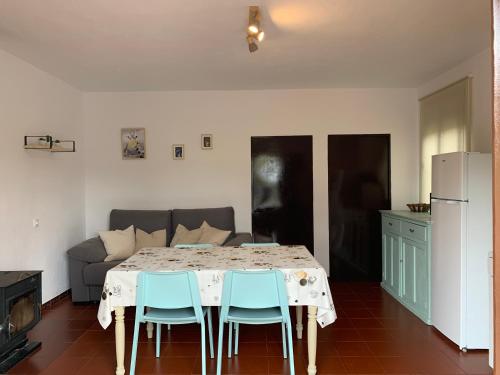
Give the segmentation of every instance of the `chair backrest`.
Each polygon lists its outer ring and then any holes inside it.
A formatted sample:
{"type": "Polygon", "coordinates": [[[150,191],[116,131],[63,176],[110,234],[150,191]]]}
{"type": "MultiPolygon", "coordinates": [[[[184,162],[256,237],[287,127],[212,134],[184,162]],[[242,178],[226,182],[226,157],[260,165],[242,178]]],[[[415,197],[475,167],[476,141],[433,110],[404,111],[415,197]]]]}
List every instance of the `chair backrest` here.
{"type": "Polygon", "coordinates": [[[254,271],[241,271],[231,270],[224,273],[224,279],[222,299],[222,314],[226,316],[229,307],[253,308],[257,309],[275,307],[281,307],[282,314],[288,317],[288,300],[283,273],[278,270],[254,271]]]}
{"type": "Polygon", "coordinates": [[[143,271],[138,274],[136,301],[137,306],[136,310],[139,315],[144,314],[144,307],[160,308],[165,309],[175,309],[180,308],[193,307],[198,320],[203,319],[201,304],[197,279],[193,271],[165,272],[151,272],[143,271]]]}
{"type": "Polygon", "coordinates": [[[273,242],[271,243],[243,243],[239,246],[244,247],[279,247],[280,245],[279,243],[273,242]]]}
{"type": "Polygon", "coordinates": [[[206,249],[207,248],[212,248],[215,246],[212,244],[179,244],[175,245],[175,248],[185,249],[198,248],[206,249]]]}

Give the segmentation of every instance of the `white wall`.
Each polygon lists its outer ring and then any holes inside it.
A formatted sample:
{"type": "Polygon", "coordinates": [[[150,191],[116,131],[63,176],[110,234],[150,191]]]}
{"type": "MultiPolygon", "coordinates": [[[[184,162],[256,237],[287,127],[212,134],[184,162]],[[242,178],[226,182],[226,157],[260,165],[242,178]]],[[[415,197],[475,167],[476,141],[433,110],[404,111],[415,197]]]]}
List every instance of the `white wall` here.
{"type": "Polygon", "coordinates": [[[392,195],[393,209],[405,208],[406,203],[416,200],[418,195],[417,126],[417,94],[415,89],[335,89],[325,90],[212,91],[180,92],[84,93],[83,106],[85,137],[85,157],[86,233],[90,236],[107,227],[109,211],[113,208],[158,209],[200,207],[235,206],[236,228],[240,231],[251,231],[251,198],[250,137],[262,135],[313,135],[314,161],[314,216],[316,253],[321,263],[328,269],[328,197],[327,174],[327,134],[391,133],[392,161],[392,195]],[[121,160],[120,131],[121,127],[146,127],[146,160],[121,160]],[[201,133],[213,133],[215,146],[212,151],[200,150],[200,137],[201,133]],[[171,144],[186,144],[186,160],[174,161],[171,156],[171,144]]]}
{"type": "Polygon", "coordinates": [[[394,209],[404,209],[407,202],[416,201],[418,196],[418,97],[422,97],[467,75],[473,76],[473,112],[471,141],[473,151],[491,151],[491,51],[486,50],[416,89],[360,89],[174,92],[88,93],[82,94],[59,80],[0,50],[0,121],[4,141],[0,151],[0,170],[3,176],[0,197],[0,234],[4,240],[0,246],[1,269],[43,269],[43,300],[47,301],[69,288],[65,249],[106,227],[111,208],[159,208],[235,206],[237,231],[251,231],[250,152],[250,137],[260,135],[314,135],[314,216],[316,253],[321,263],[328,269],[328,223],[327,134],[390,133],[392,152],[392,200],[394,209]],[[23,135],[46,133],[77,140],[77,153],[54,154],[22,150],[23,135]],[[146,127],[147,160],[122,161],[120,151],[120,131],[121,127],[146,127]],[[186,160],[172,161],[171,148],[172,143],[185,143],[186,160]],[[214,133],[214,151],[200,150],[201,133],[214,133]],[[36,229],[31,225],[34,218],[40,218],[40,227],[36,229]]]}
{"type": "Polygon", "coordinates": [[[486,152],[491,152],[492,112],[492,79],[493,75],[492,66],[492,54],[490,49],[486,49],[480,53],[468,59],[457,66],[418,87],[418,97],[421,98],[448,85],[468,76],[472,76],[472,113],[471,136],[471,151],[486,152]]]}
{"type": "Polygon", "coordinates": [[[81,152],[53,154],[40,151],[28,151],[23,149],[23,136],[51,134],[58,137],[77,140],[77,147],[81,147],[81,94],[66,84],[7,53],[0,51],[0,119],[2,138],[0,150],[0,169],[2,177],[0,195],[0,270],[19,270],[34,269],[43,270],[43,302],[51,299],[69,288],[66,249],[83,239],[84,233],[83,159],[81,152]],[[40,218],[40,227],[35,229],[32,224],[33,218],[40,218]]]}

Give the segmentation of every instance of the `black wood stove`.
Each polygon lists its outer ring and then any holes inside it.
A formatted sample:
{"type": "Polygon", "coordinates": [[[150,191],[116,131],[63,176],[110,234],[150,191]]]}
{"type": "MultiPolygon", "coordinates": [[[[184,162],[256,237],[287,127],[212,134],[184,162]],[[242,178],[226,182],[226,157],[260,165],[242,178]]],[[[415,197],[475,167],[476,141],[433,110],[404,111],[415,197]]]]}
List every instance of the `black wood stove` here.
{"type": "Polygon", "coordinates": [[[0,374],[4,373],[18,362],[40,346],[41,342],[28,342],[27,333],[41,320],[41,271],[0,271],[0,374]]]}

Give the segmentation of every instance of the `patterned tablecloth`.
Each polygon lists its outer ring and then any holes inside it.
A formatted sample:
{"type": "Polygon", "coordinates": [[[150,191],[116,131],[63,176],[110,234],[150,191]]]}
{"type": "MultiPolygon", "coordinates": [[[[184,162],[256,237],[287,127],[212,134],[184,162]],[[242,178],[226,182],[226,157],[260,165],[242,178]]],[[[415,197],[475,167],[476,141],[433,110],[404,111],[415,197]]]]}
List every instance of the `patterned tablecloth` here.
{"type": "Polygon", "coordinates": [[[141,250],[125,261],[107,272],[100,303],[98,314],[98,319],[103,328],[107,328],[112,322],[112,312],[116,306],[134,306],[136,298],[136,285],[138,273],[145,270],[150,271],[167,271],[192,270],[197,275],[200,291],[202,305],[209,306],[220,306],[223,276],[225,271],[231,269],[247,270],[278,269],[284,273],[288,293],[289,305],[310,305],[318,307],[317,320],[321,327],[333,323],[337,318],[325,270],[321,266],[304,246],[281,246],[279,247],[217,247],[210,249],[145,248],[141,250]]]}

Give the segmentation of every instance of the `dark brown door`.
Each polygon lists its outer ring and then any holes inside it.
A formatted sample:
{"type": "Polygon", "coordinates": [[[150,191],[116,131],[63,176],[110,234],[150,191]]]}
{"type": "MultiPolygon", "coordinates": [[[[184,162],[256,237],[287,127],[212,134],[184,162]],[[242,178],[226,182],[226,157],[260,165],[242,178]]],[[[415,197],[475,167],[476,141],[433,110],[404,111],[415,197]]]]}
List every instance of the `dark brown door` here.
{"type": "Polygon", "coordinates": [[[251,137],[252,179],[252,222],[253,234],[256,242],[277,242],[284,245],[305,245],[312,254],[314,250],[313,231],[313,183],[312,160],[312,136],[271,136],[267,137],[251,137]]]}
{"type": "Polygon", "coordinates": [[[334,280],[343,281],[381,281],[381,219],[378,210],[391,208],[390,176],[390,135],[385,134],[375,135],[328,135],[329,207],[330,273],[334,280]]]}

